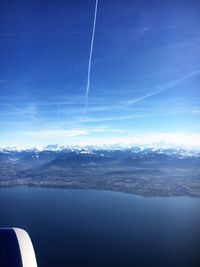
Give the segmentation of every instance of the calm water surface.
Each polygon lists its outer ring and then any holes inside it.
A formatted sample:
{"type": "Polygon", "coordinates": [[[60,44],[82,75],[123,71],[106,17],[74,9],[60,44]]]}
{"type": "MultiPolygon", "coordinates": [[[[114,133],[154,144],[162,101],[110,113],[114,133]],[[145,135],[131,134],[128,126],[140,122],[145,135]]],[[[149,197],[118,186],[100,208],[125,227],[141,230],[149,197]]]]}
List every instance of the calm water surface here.
{"type": "Polygon", "coordinates": [[[83,266],[92,267],[121,267],[132,266],[141,267],[145,266],[162,267],[200,267],[200,199],[184,197],[159,197],[149,198],[120,193],[99,191],[88,191],[59,189],[22,187],[15,188],[0,189],[0,227],[6,227],[10,226],[21,227],[28,231],[34,244],[39,267],[83,266]]]}

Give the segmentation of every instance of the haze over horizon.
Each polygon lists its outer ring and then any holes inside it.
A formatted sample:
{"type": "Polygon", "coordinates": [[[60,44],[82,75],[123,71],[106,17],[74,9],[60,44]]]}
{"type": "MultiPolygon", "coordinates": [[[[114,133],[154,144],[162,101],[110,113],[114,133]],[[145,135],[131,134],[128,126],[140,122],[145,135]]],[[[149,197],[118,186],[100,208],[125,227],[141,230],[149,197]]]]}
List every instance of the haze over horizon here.
{"type": "Polygon", "coordinates": [[[51,144],[70,145],[76,145],[123,143],[148,143],[164,141],[169,143],[200,146],[200,55],[199,51],[200,43],[200,3],[196,0],[154,1],[141,0],[109,1],[99,0],[96,24],[91,71],[91,80],[88,98],[87,112],[85,112],[85,94],[87,79],[88,60],[91,42],[95,0],[75,1],[39,1],[35,0],[25,1],[0,1],[0,56],[1,60],[0,69],[0,146],[35,146],[51,144]]]}

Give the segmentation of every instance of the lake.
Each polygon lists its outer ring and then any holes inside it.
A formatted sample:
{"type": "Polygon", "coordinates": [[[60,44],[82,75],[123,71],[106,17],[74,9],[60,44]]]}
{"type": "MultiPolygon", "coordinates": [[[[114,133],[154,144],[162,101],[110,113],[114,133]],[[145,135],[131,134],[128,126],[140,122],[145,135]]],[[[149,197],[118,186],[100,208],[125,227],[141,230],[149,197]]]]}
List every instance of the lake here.
{"type": "Polygon", "coordinates": [[[30,235],[34,245],[39,267],[75,266],[100,267],[121,267],[132,266],[141,267],[145,266],[162,267],[200,267],[200,199],[185,197],[142,197],[123,193],[100,191],[92,191],[26,187],[0,188],[0,227],[20,227],[26,229],[30,235]]]}

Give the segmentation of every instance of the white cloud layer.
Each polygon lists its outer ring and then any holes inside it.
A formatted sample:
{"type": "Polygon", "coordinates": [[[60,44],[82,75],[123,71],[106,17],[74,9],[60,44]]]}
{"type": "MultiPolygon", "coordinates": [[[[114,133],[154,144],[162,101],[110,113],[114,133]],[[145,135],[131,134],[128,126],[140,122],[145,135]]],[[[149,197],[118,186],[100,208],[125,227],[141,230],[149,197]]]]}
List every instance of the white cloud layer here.
{"type": "Polygon", "coordinates": [[[85,130],[79,129],[72,129],[68,130],[44,130],[36,131],[24,132],[24,134],[32,137],[39,138],[52,138],[56,140],[56,138],[62,138],[73,137],[78,136],[85,135],[89,134],[89,132],[85,130]]]}
{"type": "Polygon", "coordinates": [[[80,129],[58,130],[44,130],[20,133],[16,134],[10,135],[9,141],[3,143],[3,147],[10,146],[14,146],[19,148],[34,147],[40,147],[45,146],[50,144],[67,145],[65,146],[78,145],[82,146],[89,145],[111,145],[119,143],[126,145],[147,145],[161,147],[167,145],[171,147],[187,147],[200,148],[200,134],[196,133],[178,133],[156,132],[150,132],[143,134],[136,133],[122,134],[119,129],[117,130],[112,130],[100,128],[101,129],[80,129]],[[108,137],[107,133],[110,132],[109,137],[108,137]],[[12,138],[12,142],[10,141],[12,138]]]}

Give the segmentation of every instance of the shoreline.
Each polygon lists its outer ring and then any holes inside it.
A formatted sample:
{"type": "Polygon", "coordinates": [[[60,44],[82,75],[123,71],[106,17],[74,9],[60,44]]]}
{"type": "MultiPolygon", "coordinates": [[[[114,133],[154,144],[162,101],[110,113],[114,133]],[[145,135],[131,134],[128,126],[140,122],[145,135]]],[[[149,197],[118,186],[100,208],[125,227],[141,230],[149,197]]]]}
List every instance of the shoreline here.
{"type": "Polygon", "coordinates": [[[181,197],[185,197],[197,199],[200,199],[200,196],[194,194],[188,195],[190,194],[159,194],[144,194],[122,190],[112,190],[104,188],[89,188],[73,187],[58,185],[47,185],[27,184],[23,184],[25,185],[19,184],[21,185],[3,185],[5,186],[0,185],[0,191],[1,189],[14,188],[21,188],[25,187],[29,188],[39,188],[61,189],[73,190],[88,191],[95,191],[104,192],[119,193],[131,195],[148,198],[164,197],[165,198],[181,197]]]}

